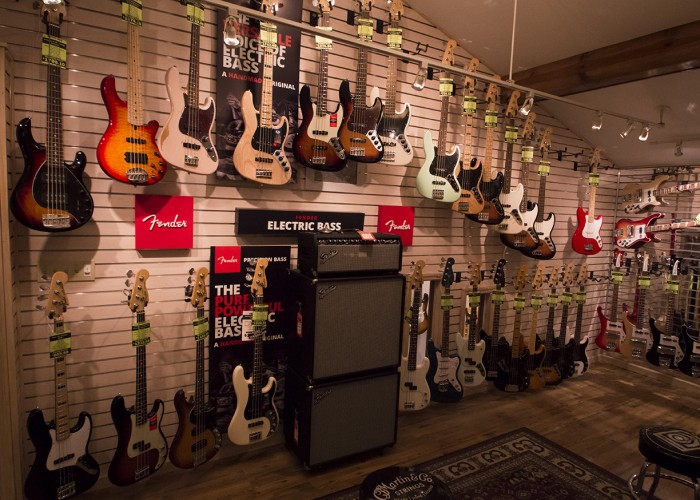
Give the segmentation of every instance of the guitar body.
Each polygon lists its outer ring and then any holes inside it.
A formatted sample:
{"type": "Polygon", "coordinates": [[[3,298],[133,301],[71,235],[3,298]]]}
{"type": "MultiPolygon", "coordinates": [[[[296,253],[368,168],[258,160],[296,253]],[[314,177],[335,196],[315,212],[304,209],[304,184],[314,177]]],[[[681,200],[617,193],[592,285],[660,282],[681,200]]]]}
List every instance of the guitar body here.
{"type": "Polygon", "coordinates": [[[641,359],[645,358],[646,353],[649,348],[649,332],[647,329],[637,328],[635,323],[633,323],[629,315],[625,315],[624,321],[624,328],[627,333],[625,340],[620,344],[620,353],[626,357],[636,359],[641,359]]]}
{"type": "Polygon", "coordinates": [[[464,158],[462,158],[462,164],[458,176],[458,181],[461,191],[459,199],[453,203],[452,210],[466,214],[471,214],[480,212],[484,207],[484,200],[480,188],[483,168],[480,162],[477,167],[478,162],[477,158],[472,158],[468,168],[464,168],[464,158]]]}
{"type": "Polygon", "coordinates": [[[527,369],[528,369],[529,381],[528,389],[539,389],[546,386],[546,381],[544,375],[541,371],[540,367],[544,361],[546,350],[544,345],[540,344],[529,357],[527,369]]]}
{"type": "Polygon", "coordinates": [[[211,97],[206,97],[201,107],[193,108],[187,105],[187,94],[182,92],[178,68],[174,66],[167,70],[165,78],[166,87],[171,106],[171,111],[157,139],[158,147],[165,159],[172,165],[191,173],[210,174],[216,171],[218,164],[218,156],[211,139],[211,132],[216,111],[214,101],[211,97]]]}
{"type": "Polygon", "coordinates": [[[548,260],[553,258],[556,253],[556,247],[551,237],[552,232],[554,227],[556,218],[554,214],[550,213],[547,218],[540,222],[535,222],[534,228],[539,239],[538,245],[532,249],[526,249],[522,250],[523,254],[529,257],[540,260],[548,260]]]}
{"type": "Polygon", "coordinates": [[[597,313],[600,319],[601,327],[600,332],[595,341],[596,345],[601,349],[611,351],[620,352],[621,343],[625,340],[626,336],[624,328],[624,322],[619,321],[611,322],[604,314],[601,306],[597,306],[597,313]]]}
{"type": "Polygon", "coordinates": [[[261,394],[256,397],[252,394],[252,377],[246,380],[243,366],[239,365],[234,368],[232,381],[236,398],[236,409],[227,431],[229,439],[236,445],[246,445],[264,440],[277,430],[279,415],[274,403],[274,398],[277,383],[275,377],[269,377],[267,383],[261,390],[261,394]],[[252,405],[260,403],[261,395],[269,400],[269,408],[261,415],[252,415],[257,411],[252,405]]]}
{"type": "Polygon", "coordinates": [[[61,180],[61,186],[53,186],[48,190],[48,166],[46,160],[46,149],[35,141],[31,132],[31,119],[23,118],[16,128],[17,139],[24,158],[25,166],[21,176],[12,192],[10,200],[10,208],[16,219],[26,226],[39,231],[56,232],[76,229],[90,220],[94,207],[92,197],[82,180],[82,176],[86,163],[86,155],[81,151],[77,152],[73,164],[64,163],[61,167],[61,173],[51,174],[61,180]],[[53,191],[56,187],[65,192],[65,210],[49,209],[48,191],[53,191]],[[50,223],[52,216],[65,217],[68,221],[68,227],[52,227],[50,223]],[[45,218],[49,224],[44,224],[45,218]]]}
{"type": "Polygon", "coordinates": [[[338,137],[339,125],[343,119],[343,111],[338,104],[335,111],[318,117],[316,104],[312,103],[309,85],[305,85],[301,89],[299,99],[302,119],[293,142],[293,150],[296,160],[305,166],[316,170],[334,172],[342,170],[346,165],[347,157],[338,137]]]}
{"type": "Polygon", "coordinates": [[[437,348],[432,340],[427,341],[427,350],[429,361],[429,369],[426,377],[430,388],[431,401],[450,403],[459,401],[462,397],[463,393],[463,388],[459,380],[460,366],[460,359],[458,355],[443,355],[440,349],[437,348]]]}
{"type": "Polygon", "coordinates": [[[156,471],[164,464],[168,454],[168,445],[160,427],[164,412],[164,405],[162,400],[158,399],[154,402],[151,410],[147,415],[147,421],[140,425],[136,425],[136,417],[133,407],[126,409],[123,396],[119,395],[113,399],[110,411],[117,433],[118,440],[116,449],[108,470],[109,481],[118,486],[126,486],[145,478],[156,471]]]}
{"type": "Polygon", "coordinates": [[[430,387],[426,378],[429,368],[430,363],[428,357],[423,357],[421,364],[416,363],[416,370],[408,370],[408,357],[402,355],[400,372],[399,411],[416,411],[424,409],[429,403],[431,399],[431,394],[430,387]]]}
{"type": "Polygon", "coordinates": [[[576,346],[575,339],[572,339],[567,346],[567,350],[564,352],[570,354],[570,358],[566,358],[566,362],[569,368],[570,377],[580,376],[588,370],[589,363],[586,351],[589,341],[588,337],[586,335],[576,346]]]}
{"type": "Polygon", "coordinates": [[[555,338],[555,346],[560,349],[559,365],[559,369],[562,381],[572,377],[574,372],[574,363],[573,365],[575,347],[573,341],[573,335],[569,333],[567,328],[567,332],[564,339],[561,338],[561,332],[559,337],[555,338]]]}
{"type": "Polygon", "coordinates": [[[532,203],[528,202],[528,210],[524,215],[521,211],[521,216],[524,217],[532,218],[533,221],[527,229],[515,234],[507,234],[501,233],[499,237],[502,244],[509,248],[520,251],[525,250],[531,250],[537,247],[539,243],[539,238],[534,226],[534,222],[537,218],[539,207],[536,203],[532,203]]]}
{"type": "Polygon", "coordinates": [[[174,404],[178,418],[178,428],[169,451],[169,459],[176,467],[186,469],[193,468],[203,464],[215,456],[221,445],[222,438],[215,424],[215,407],[207,407],[206,412],[199,417],[203,425],[198,426],[198,416],[195,412],[195,406],[193,398],[186,399],[184,390],[179,389],[174,398],[174,404]]]}
{"type": "Polygon", "coordinates": [[[685,348],[683,357],[678,364],[679,370],[687,375],[694,377],[700,376],[700,343],[697,338],[692,335],[690,328],[683,324],[682,329],[682,334],[684,341],[685,348]]]}
{"type": "MultiPolygon", "coordinates": [[[[363,163],[375,163],[381,161],[385,152],[377,131],[377,127],[382,117],[384,104],[378,97],[374,99],[372,106],[365,109],[361,113],[357,113],[349,87],[349,82],[344,79],[339,88],[339,97],[343,113],[343,117],[338,136],[348,158],[363,163]]],[[[365,98],[363,93],[361,98],[365,98]]]]}
{"type": "Polygon", "coordinates": [[[244,131],[234,152],[233,157],[234,166],[243,177],[263,184],[278,185],[286,184],[291,178],[292,169],[283,149],[287,136],[289,126],[287,118],[283,116],[274,127],[268,128],[259,126],[258,113],[254,106],[252,92],[247,89],[241,99],[241,113],[244,125],[244,131]]]}
{"type": "Polygon", "coordinates": [[[510,347],[505,337],[500,337],[496,346],[492,346],[492,337],[481,330],[481,340],[483,340],[485,344],[484,350],[483,363],[486,369],[486,380],[493,381],[495,380],[497,376],[498,364],[509,356],[510,351],[510,347]]]}
{"type": "MultiPolygon", "coordinates": [[[[411,114],[411,108],[409,103],[405,103],[401,111],[397,113],[393,110],[385,110],[379,123],[377,129],[384,151],[382,162],[395,165],[406,165],[412,161],[414,155],[412,147],[407,138],[405,132],[408,126],[411,114]]],[[[371,102],[377,102],[371,98],[371,102]]]]}
{"type": "Polygon", "coordinates": [[[599,215],[595,217],[593,222],[588,221],[588,212],[582,208],[578,206],[576,215],[577,219],[577,227],[572,238],[572,247],[575,252],[584,255],[595,255],[601,251],[603,246],[603,242],[600,236],[600,232],[603,222],[603,216],[599,215]]]}
{"type": "Polygon", "coordinates": [[[662,204],[657,198],[655,193],[662,183],[667,181],[670,177],[666,175],[663,175],[647,183],[634,183],[626,185],[622,194],[622,203],[618,206],[626,213],[638,213],[649,207],[662,204]]]}
{"type": "Polygon", "coordinates": [[[466,215],[472,221],[489,225],[500,224],[504,216],[503,209],[500,204],[499,197],[502,191],[504,182],[504,178],[502,173],[498,172],[496,176],[493,180],[487,181],[482,180],[480,186],[480,190],[483,196],[484,202],[484,208],[478,213],[466,215]]]}
{"type": "Polygon", "coordinates": [[[524,194],[524,187],[519,183],[516,187],[511,189],[510,193],[506,193],[502,192],[499,196],[499,200],[504,214],[504,218],[500,224],[496,227],[496,231],[502,234],[508,234],[515,235],[534,227],[538,212],[538,208],[531,210],[521,212],[519,208],[524,194]]]}
{"type": "Polygon", "coordinates": [[[486,380],[486,370],[483,361],[486,343],[483,339],[476,343],[473,349],[469,350],[468,340],[457,334],[457,339],[463,338],[463,340],[457,342],[457,348],[460,356],[461,370],[461,383],[463,387],[474,387],[479,385],[486,380]]]}
{"type": "Polygon", "coordinates": [[[657,327],[656,322],[653,318],[649,318],[649,322],[651,330],[652,340],[652,344],[650,348],[646,353],[646,358],[652,365],[674,369],[678,368],[678,364],[684,357],[680,344],[679,337],[674,335],[667,335],[657,327]]]}
{"type": "Polygon", "coordinates": [[[166,172],[167,166],[159,151],[155,138],[160,124],[154,120],[144,124],[129,124],[127,103],[120,98],[116,90],[114,75],[109,75],[101,81],[101,92],[103,100],[108,112],[109,120],[108,126],[97,147],[97,157],[99,165],[106,174],[114,179],[125,183],[137,185],[149,185],[154,184],[161,180],[166,172]]]}
{"type": "Polygon", "coordinates": [[[46,424],[41,410],[35,409],[30,412],[27,421],[27,429],[36,452],[34,460],[24,486],[24,494],[31,500],[57,500],[74,496],[84,492],[93,486],[98,479],[100,471],[98,463],[87,451],[93,424],[90,415],[84,411],[80,413],[77,424],[71,428],[69,438],[56,442],[56,430],[53,422],[46,424]],[[58,461],[61,467],[55,466],[58,461]]]}
{"type": "Polygon", "coordinates": [[[440,157],[433,143],[431,130],[426,130],[424,137],[424,152],[426,156],[423,164],[416,178],[416,183],[419,193],[426,198],[448,203],[452,203],[458,200],[461,193],[461,189],[456,177],[461,153],[459,147],[455,145],[449,154],[440,157]]]}
{"type": "Polygon", "coordinates": [[[647,233],[646,230],[647,225],[652,224],[659,218],[661,218],[665,215],[661,213],[653,213],[645,218],[636,220],[628,219],[620,219],[615,224],[615,244],[621,248],[638,248],[648,242],[657,242],[660,240],[652,233],[647,233]]]}
{"type": "Polygon", "coordinates": [[[498,374],[493,384],[500,390],[506,392],[522,392],[528,388],[530,380],[528,369],[529,351],[525,348],[522,354],[517,358],[501,360],[498,365],[498,374]]]}
{"type": "Polygon", "coordinates": [[[545,356],[540,368],[540,372],[545,380],[546,385],[558,385],[562,380],[562,358],[563,352],[558,346],[554,345],[552,347],[546,350],[545,356]]]}

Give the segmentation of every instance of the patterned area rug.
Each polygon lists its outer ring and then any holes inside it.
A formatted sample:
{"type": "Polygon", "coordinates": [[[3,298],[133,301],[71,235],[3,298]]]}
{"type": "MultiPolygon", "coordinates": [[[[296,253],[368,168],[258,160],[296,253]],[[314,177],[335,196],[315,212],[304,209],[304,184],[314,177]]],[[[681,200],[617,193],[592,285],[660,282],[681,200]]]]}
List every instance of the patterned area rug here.
{"type": "MultiPolygon", "coordinates": [[[[559,500],[632,499],[625,481],[525,427],[434,460],[417,465],[415,469],[428,472],[436,476],[448,485],[455,499],[492,500],[537,500],[554,499],[559,500]]],[[[322,497],[323,500],[349,500],[359,498],[359,486],[322,497]]]]}

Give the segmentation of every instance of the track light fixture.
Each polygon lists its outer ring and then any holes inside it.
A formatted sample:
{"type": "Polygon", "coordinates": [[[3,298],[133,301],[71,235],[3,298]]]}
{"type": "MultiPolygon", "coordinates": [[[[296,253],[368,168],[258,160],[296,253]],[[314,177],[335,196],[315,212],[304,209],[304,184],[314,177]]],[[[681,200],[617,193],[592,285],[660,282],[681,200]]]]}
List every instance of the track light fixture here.
{"type": "Polygon", "coordinates": [[[647,141],[649,134],[650,127],[647,123],[643,124],[642,130],[638,138],[639,141],[647,141]]]}
{"type": "Polygon", "coordinates": [[[603,117],[602,113],[598,110],[596,119],[592,125],[592,130],[600,130],[602,127],[603,117]]]}
{"type": "Polygon", "coordinates": [[[234,47],[239,46],[241,42],[236,28],[236,17],[229,15],[225,20],[224,24],[223,39],[224,43],[228,46],[234,47]]]}
{"type": "Polygon", "coordinates": [[[683,154],[684,154],[682,149],[683,141],[680,141],[676,143],[674,155],[678,157],[683,156],[683,154]]]}
{"type": "Polygon", "coordinates": [[[59,5],[64,0],[43,0],[43,3],[46,5],[59,5]]]}
{"type": "Polygon", "coordinates": [[[529,92],[519,111],[519,113],[523,116],[528,116],[534,104],[534,94],[533,92],[529,92]]]}
{"type": "Polygon", "coordinates": [[[628,120],[626,129],[620,133],[621,138],[625,139],[634,128],[634,123],[632,120],[628,120]]]}
{"type": "Polygon", "coordinates": [[[428,73],[428,69],[427,65],[421,64],[413,82],[412,86],[415,90],[420,91],[424,88],[428,73]]]}

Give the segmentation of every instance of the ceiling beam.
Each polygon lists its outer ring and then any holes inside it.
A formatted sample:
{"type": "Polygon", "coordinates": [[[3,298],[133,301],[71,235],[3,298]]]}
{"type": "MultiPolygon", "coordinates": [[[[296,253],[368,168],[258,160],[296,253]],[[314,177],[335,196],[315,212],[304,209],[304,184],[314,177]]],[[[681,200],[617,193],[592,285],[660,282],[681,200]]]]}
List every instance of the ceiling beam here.
{"type": "Polygon", "coordinates": [[[700,67],[700,20],[573,56],[516,73],[512,77],[517,84],[559,96],[564,96],[657,76],[679,72],[700,67]]]}

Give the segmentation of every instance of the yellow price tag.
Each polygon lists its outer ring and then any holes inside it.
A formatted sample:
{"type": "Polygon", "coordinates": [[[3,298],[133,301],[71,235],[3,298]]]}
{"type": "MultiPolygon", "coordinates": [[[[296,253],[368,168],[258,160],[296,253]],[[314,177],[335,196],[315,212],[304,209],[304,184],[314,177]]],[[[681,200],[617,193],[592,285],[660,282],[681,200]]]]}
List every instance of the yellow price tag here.
{"type": "Polygon", "coordinates": [[[49,337],[49,350],[51,358],[63,358],[71,352],[71,330],[64,330],[63,332],[59,332],[54,334],[49,337]]]}
{"type": "Polygon", "coordinates": [[[202,340],[208,337],[209,331],[209,323],[208,316],[201,316],[203,317],[196,318],[193,322],[194,336],[196,341],[202,340]]]}
{"type": "Polygon", "coordinates": [[[402,28],[393,28],[389,27],[387,31],[387,47],[394,49],[401,49],[402,45],[402,28]]]}
{"type": "Polygon", "coordinates": [[[443,294],[441,297],[441,309],[446,310],[444,309],[449,309],[453,308],[453,296],[450,294],[443,294]]]}
{"type": "Polygon", "coordinates": [[[571,292],[565,292],[561,294],[561,302],[565,304],[567,304],[571,303],[572,299],[573,296],[571,292]]]}
{"type": "Polygon", "coordinates": [[[494,290],[491,294],[491,299],[493,303],[503,303],[505,298],[505,294],[503,290],[494,290]]]}
{"type": "Polygon", "coordinates": [[[358,25],[357,30],[359,39],[366,42],[372,41],[373,35],[373,19],[360,18],[358,21],[358,25]]]}
{"type": "Polygon", "coordinates": [[[554,294],[549,294],[547,298],[547,301],[549,305],[556,305],[558,301],[558,295],[554,294]]]}
{"type": "Polygon", "coordinates": [[[481,295],[480,293],[470,293],[469,296],[469,306],[472,307],[478,306],[480,305],[481,295]]]}
{"type": "Polygon", "coordinates": [[[521,161],[526,163],[530,163],[533,161],[534,155],[534,147],[532,146],[523,146],[522,150],[521,151],[521,161]]]}
{"type": "Polygon", "coordinates": [[[465,95],[463,102],[463,110],[465,114],[470,115],[474,114],[476,110],[477,106],[477,100],[476,96],[472,95],[465,95]]]}
{"type": "Polygon", "coordinates": [[[316,48],[319,50],[331,50],[333,45],[333,41],[330,39],[317,35],[315,36],[316,48]]]}
{"type": "Polygon", "coordinates": [[[588,177],[588,182],[589,186],[598,186],[600,183],[600,175],[597,173],[590,173],[588,177]]]}
{"type": "Polygon", "coordinates": [[[67,60],[66,41],[62,39],[45,34],[42,37],[42,63],[45,64],[63,69],[65,69],[67,60]]]}
{"type": "Polygon", "coordinates": [[[640,276],[638,280],[638,284],[639,288],[649,288],[651,284],[651,279],[647,276],[640,276]]]}
{"type": "Polygon", "coordinates": [[[490,128],[493,127],[497,127],[498,115],[497,111],[486,111],[485,116],[485,126],[490,128]]]}
{"type": "Polygon", "coordinates": [[[525,305],[525,298],[523,297],[516,297],[513,299],[514,307],[515,311],[520,311],[524,309],[525,305]]]}
{"type": "Polygon", "coordinates": [[[674,280],[668,280],[666,284],[666,291],[670,294],[678,294],[679,292],[679,282],[674,280]]]}
{"type": "Polygon", "coordinates": [[[187,17],[188,21],[192,23],[200,26],[204,26],[204,7],[202,3],[196,2],[188,1],[187,6],[187,17]]]}
{"type": "Polygon", "coordinates": [[[578,292],[576,295],[576,299],[577,303],[581,304],[585,303],[586,299],[586,292],[578,292]]]}
{"type": "Polygon", "coordinates": [[[548,161],[543,161],[540,161],[538,168],[538,174],[541,176],[545,176],[549,175],[551,163],[548,161]]]}
{"type": "Polygon", "coordinates": [[[611,274],[612,278],[612,282],[615,284],[621,284],[623,280],[624,274],[624,273],[617,271],[613,271],[611,274]]]}
{"type": "Polygon", "coordinates": [[[506,142],[510,143],[514,143],[517,141],[518,137],[518,127],[514,126],[506,126],[505,134],[505,138],[506,142]]]}
{"type": "Polygon", "coordinates": [[[253,306],[252,318],[253,326],[261,326],[266,325],[268,316],[268,304],[257,304],[253,306]]]}
{"type": "Polygon", "coordinates": [[[122,0],[122,20],[134,25],[141,26],[142,24],[142,0],[122,0]]]}
{"type": "Polygon", "coordinates": [[[440,78],[439,92],[441,96],[449,96],[453,95],[454,88],[453,79],[449,78],[440,78]]]}
{"type": "Polygon", "coordinates": [[[151,329],[149,320],[143,322],[139,322],[132,324],[132,346],[137,347],[144,346],[150,342],[151,329]]]}
{"type": "Polygon", "coordinates": [[[531,306],[537,308],[541,306],[543,301],[543,297],[541,296],[534,296],[534,294],[531,298],[531,306]]]}
{"type": "Polygon", "coordinates": [[[277,45],[277,41],[276,26],[272,24],[264,22],[260,22],[260,36],[261,46],[264,48],[273,48],[277,45]]]}

